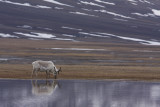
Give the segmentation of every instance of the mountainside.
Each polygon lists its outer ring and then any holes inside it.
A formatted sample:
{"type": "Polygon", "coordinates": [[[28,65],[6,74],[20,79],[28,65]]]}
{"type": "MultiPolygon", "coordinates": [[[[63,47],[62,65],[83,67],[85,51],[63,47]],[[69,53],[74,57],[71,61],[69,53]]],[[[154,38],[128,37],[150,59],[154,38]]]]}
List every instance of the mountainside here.
{"type": "Polygon", "coordinates": [[[160,38],[159,40],[160,32],[160,0],[0,0],[0,37],[17,38],[23,38],[36,40],[37,39],[52,39],[56,40],[79,41],[88,41],[107,42],[118,43],[116,42],[125,43],[131,43],[147,45],[160,45],[160,38]]]}

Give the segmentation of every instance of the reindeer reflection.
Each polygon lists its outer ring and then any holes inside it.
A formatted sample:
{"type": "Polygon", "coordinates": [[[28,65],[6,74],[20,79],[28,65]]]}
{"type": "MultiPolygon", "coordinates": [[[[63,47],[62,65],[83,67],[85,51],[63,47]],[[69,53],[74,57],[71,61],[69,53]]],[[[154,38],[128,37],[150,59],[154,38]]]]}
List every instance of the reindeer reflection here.
{"type": "Polygon", "coordinates": [[[32,80],[32,94],[37,95],[52,95],[54,91],[58,88],[59,88],[59,86],[58,81],[54,80],[51,81],[46,79],[45,82],[41,83],[43,82],[40,83],[39,84],[37,80],[32,80]]]}

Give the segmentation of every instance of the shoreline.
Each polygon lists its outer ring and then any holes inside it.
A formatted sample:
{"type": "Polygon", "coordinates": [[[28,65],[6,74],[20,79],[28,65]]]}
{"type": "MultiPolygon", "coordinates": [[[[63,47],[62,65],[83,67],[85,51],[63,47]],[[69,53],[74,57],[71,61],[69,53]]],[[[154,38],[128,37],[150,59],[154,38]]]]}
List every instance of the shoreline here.
{"type": "Polygon", "coordinates": [[[50,80],[65,81],[75,81],[88,82],[92,81],[93,82],[102,82],[103,80],[103,82],[107,81],[107,82],[111,81],[114,82],[112,81],[117,82],[149,82],[160,83],[160,80],[144,80],[140,79],[142,80],[136,79],[138,80],[134,79],[136,80],[132,79],[61,79],[63,78],[59,79],[50,79],[52,78],[46,79],[42,78],[34,79],[28,78],[28,79],[14,78],[0,78],[0,80],[31,80],[29,81],[34,80],[50,80]]]}
{"type": "Polygon", "coordinates": [[[160,79],[138,79],[140,78],[132,79],[124,79],[126,78],[122,79],[116,78],[118,79],[114,78],[105,78],[107,79],[101,78],[80,78],[74,79],[76,78],[72,79],[74,78],[56,78],[58,79],[52,78],[46,78],[48,79],[44,78],[1,78],[0,76],[0,80],[63,80],[72,81],[70,80],[75,81],[73,80],[78,81],[97,81],[95,82],[100,81],[133,81],[137,82],[135,81],[140,82],[160,82],[160,79]]]}

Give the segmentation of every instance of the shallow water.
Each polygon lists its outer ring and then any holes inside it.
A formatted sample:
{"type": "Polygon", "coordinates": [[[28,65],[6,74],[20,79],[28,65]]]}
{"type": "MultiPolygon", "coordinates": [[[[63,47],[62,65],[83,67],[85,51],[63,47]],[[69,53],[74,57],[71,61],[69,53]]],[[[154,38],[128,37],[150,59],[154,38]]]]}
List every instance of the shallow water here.
{"type": "Polygon", "coordinates": [[[99,80],[100,81],[92,80],[59,80],[55,81],[51,80],[36,80],[38,81],[32,80],[13,80],[1,79],[0,82],[0,107],[160,107],[160,83],[152,82],[146,82],[124,81],[114,81],[116,80],[111,81],[111,80],[107,81],[99,80]]]}

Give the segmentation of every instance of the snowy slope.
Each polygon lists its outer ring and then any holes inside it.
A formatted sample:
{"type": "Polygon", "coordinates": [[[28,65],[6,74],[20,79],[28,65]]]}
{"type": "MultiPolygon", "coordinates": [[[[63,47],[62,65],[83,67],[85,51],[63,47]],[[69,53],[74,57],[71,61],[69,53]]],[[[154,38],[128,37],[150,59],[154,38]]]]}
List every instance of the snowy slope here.
{"type": "Polygon", "coordinates": [[[0,0],[0,38],[23,38],[36,40],[39,39],[52,39],[56,40],[79,41],[86,41],[109,42],[113,42],[132,43],[146,45],[160,45],[160,9],[159,4],[160,6],[160,0],[0,0]]]}

